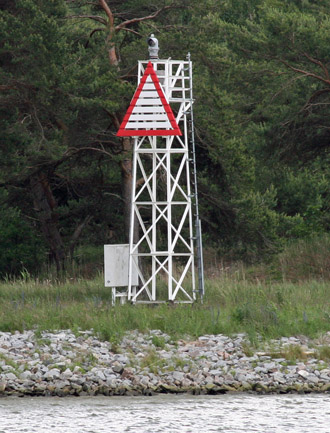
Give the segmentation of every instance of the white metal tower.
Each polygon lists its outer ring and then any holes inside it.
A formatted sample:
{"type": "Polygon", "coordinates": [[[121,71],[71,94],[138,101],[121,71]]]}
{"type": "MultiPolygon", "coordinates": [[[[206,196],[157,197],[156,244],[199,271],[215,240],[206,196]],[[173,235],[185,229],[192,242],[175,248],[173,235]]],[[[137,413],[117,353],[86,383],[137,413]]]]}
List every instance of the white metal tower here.
{"type": "Polygon", "coordinates": [[[186,61],[168,59],[162,60],[153,57],[151,61],[138,61],[138,87],[124,120],[118,135],[128,135],[134,137],[133,170],[133,189],[129,254],[129,272],[128,299],[134,303],[142,302],[153,303],[170,301],[192,303],[196,298],[196,291],[202,296],[204,292],[203,283],[202,254],[197,196],[195,151],[194,147],[192,107],[193,103],[192,86],[192,65],[189,54],[186,61]],[[195,290],[195,242],[197,238],[197,258],[199,274],[199,290],[195,290]],[[139,277],[139,287],[134,286],[133,277],[137,273],[139,277]],[[134,243],[134,233],[138,225],[139,240],[134,243]],[[189,171],[192,167],[192,177],[189,171]]]}

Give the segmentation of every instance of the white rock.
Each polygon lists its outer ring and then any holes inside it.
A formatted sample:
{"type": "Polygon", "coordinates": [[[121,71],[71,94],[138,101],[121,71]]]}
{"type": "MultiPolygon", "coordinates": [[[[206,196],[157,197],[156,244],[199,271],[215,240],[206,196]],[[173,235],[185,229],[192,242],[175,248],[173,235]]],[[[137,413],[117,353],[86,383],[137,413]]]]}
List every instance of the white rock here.
{"type": "Polygon", "coordinates": [[[27,371],[22,372],[19,377],[24,380],[27,379],[31,379],[29,378],[33,375],[32,374],[30,371],[26,370],[27,371]]]}
{"type": "Polygon", "coordinates": [[[55,379],[60,378],[61,374],[59,369],[54,368],[45,373],[43,377],[46,379],[50,379],[51,380],[55,379]]]}
{"type": "Polygon", "coordinates": [[[5,378],[8,380],[12,380],[13,381],[17,379],[16,375],[14,373],[10,372],[5,374],[5,378]]]}
{"type": "Polygon", "coordinates": [[[3,371],[7,371],[12,370],[12,366],[10,366],[5,364],[1,366],[2,370],[3,371]]]}
{"type": "Polygon", "coordinates": [[[273,375],[274,381],[275,381],[282,384],[286,383],[286,380],[282,373],[276,372],[273,375]]]}
{"type": "Polygon", "coordinates": [[[304,378],[306,379],[309,375],[309,373],[305,370],[300,370],[298,371],[298,375],[299,375],[304,378]]]}
{"type": "Polygon", "coordinates": [[[315,384],[319,382],[319,378],[314,374],[309,374],[307,378],[308,382],[310,382],[315,383],[315,384]]]}
{"type": "Polygon", "coordinates": [[[217,369],[212,369],[214,370],[210,370],[209,373],[209,374],[214,375],[220,376],[222,375],[222,371],[217,369]]]}
{"type": "Polygon", "coordinates": [[[214,383],[214,378],[213,380],[212,376],[208,376],[204,379],[204,383],[206,384],[210,384],[214,383]]]}
{"type": "Polygon", "coordinates": [[[71,378],[73,374],[71,370],[68,368],[62,373],[62,377],[67,378],[71,378]]]}
{"type": "Polygon", "coordinates": [[[69,386],[70,384],[70,382],[66,380],[60,380],[55,382],[55,387],[58,389],[62,389],[66,386],[69,386]]]}
{"type": "Polygon", "coordinates": [[[123,371],[124,367],[120,362],[116,361],[112,364],[112,370],[117,373],[121,373],[123,371]]]}
{"type": "Polygon", "coordinates": [[[269,362],[271,363],[266,363],[264,364],[264,368],[268,370],[268,371],[272,370],[276,368],[276,366],[275,362],[269,362]]]}
{"type": "Polygon", "coordinates": [[[99,372],[98,370],[95,374],[98,378],[99,379],[102,381],[105,381],[106,379],[106,377],[103,372],[99,370],[99,372]]]}
{"type": "Polygon", "coordinates": [[[175,370],[172,374],[173,380],[178,381],[182,381],[185,375],[184,374],[184,373],[176,371],[175,370]]]}

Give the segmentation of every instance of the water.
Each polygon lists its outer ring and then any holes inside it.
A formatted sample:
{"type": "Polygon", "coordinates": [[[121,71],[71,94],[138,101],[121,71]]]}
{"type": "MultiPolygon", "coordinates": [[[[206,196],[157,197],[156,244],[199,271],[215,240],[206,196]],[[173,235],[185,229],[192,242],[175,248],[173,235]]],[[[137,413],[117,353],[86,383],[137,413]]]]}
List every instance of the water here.
{"type": "Polygon", "coordinates": [[[16,433],[20,432],[37,433],[106,433],[127,432],[138,433],[143,432],[160,433],[205,433],[209,432],[244,433],[254,432],[269,433],[330,433],[330,394],[309,395],[272,395],[268,396],[246,395],[226,395],[212,396],[162,395],[150,397],[119,397],[37,398],[0,398],[0,433],[16,433]]]}

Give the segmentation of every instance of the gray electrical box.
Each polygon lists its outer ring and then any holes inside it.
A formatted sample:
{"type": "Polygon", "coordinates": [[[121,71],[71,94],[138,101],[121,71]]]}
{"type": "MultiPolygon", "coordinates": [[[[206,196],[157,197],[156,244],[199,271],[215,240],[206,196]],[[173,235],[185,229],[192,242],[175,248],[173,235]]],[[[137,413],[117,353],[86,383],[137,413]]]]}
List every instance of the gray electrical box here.
{"type": "MultiPolygon", "coordinates": [[[[127,287],[129,282],[129,244],[120,244],[116,245],[104,245],[104,267],[105,287],[127,287]]],[[[132,286],[138,286],[138,276],[137,271],[133,269],[132,274],[132,286]]]]}

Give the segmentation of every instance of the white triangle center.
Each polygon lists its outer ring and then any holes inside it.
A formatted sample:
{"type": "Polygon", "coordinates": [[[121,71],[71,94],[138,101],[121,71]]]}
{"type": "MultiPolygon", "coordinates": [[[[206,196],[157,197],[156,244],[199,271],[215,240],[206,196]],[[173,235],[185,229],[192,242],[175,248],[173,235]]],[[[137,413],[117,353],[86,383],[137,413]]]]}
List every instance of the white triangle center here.
{"type": "Polygon", "coordinates": [[[168,117],[150,74],[147,78],[126,125],[126,129],[162,129],[173,128],[168,118],[168,117]]]}

